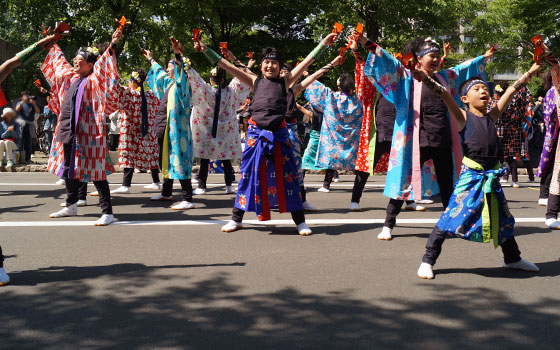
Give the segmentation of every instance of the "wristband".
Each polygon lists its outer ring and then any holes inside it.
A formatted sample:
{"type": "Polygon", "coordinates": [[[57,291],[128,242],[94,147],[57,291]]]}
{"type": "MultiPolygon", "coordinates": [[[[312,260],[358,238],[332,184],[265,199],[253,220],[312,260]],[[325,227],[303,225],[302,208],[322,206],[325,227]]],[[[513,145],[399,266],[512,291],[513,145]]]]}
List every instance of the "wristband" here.
{"type": "Polygon", "coordinates": [[[316,60],[319,56],[327,50],[327,46],[326,46],[321,43],[317,45],[317,46],[310,54],[311,57],[316,60]]]}
{"type": "Polygon", "coordinates": [[[430,77],[426,77],[422,82],[433,92],[437,95],[439,96],[442,95],[445,90],[445,88],[434,80],[434,79],[430,77]]]}
{"type": "Polygon", "coordinates": [[[203,52],[204,56],[209,60],[212,65],[216,65],[222,58],[222,56],[221,56],[211,49],[209,48],[207,48],[207,50],[203,52]]]}
{"type": "Polygon", "coordinates": [[[369,50],[374,50],[377,45],[377,44],[369,40],[368,40],[365,45],[365,47],[369,50]]]}
{"type": "Polygon", "coordinates": [[[39,46],[36,43],[32,45],[16,54],[22,64],[26,62],[28,60],[39,50],[39,46]]]}

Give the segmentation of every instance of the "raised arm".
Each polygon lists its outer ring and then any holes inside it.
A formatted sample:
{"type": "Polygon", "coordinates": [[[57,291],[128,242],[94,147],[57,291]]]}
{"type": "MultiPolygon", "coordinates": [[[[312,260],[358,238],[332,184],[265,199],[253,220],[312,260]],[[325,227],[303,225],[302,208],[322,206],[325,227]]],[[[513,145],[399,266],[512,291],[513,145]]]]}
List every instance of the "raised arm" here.
{"type": "Polygon", "coordinates": [[[323,67],[313,74],[307,77],[300,83],[291,88],[295,97],[297,96],[310,85],[315,81],[321,77],[336,66],[341,65],[343,61],[343,57],[338,55],[335,59],[323,67]]]}
{"type": "Polygon", "coordinates": [[[242,70],[246,73],[254,76],[258,76],[253,72],[252,73],[251,69],[254,65],[256,62],[255,60],[251,59],[250,60],[248,64],[249,65],[244,65],[229,49],[227,55],[228,58],[234,66],[242,70]]]}
{"type": "Polygon", "coordinates": [[[315,60],[324,52],[327,50],[331,43],[337,39],[338,35],[334,33],[330,33],[330,34],[326,36],[312,52],[308,54],[306,58],[289,73],[284,77],[286,81],[286,86],[292,86],[315,60]]]}

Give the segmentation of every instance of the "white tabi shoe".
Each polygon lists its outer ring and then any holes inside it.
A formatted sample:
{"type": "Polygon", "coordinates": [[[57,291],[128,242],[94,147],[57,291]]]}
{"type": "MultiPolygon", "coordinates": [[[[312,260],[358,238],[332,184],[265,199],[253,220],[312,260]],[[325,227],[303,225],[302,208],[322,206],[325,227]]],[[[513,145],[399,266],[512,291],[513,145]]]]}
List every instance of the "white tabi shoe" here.
{"type": "Polygon", "coordinates": [[[193,192],[194,195],[201,195],[206,193],[206,189],[200,188],[196,188],[193,192]]]}
{"type": "Polygon", "coordinates": [[[122,186],[118,188],[110,191],[111,194],[129,194],[130,192],[130,187],[126,186],[122,186]]]}
{"type": "Polygon", "coordinates": [[[105,226],[109,225],[115,221],[116,221],[113,215],[111,214],[103,214],[95,223],[94,225],[97,226],[105,226]]]}
{"type": "Polygon", "coordinates": [[[520,184],[516,182],[512,182],[512,188],[520,188],[520,184]]]}
{"type": "Polygon", "coordinates": [[[5,272],[4,268],[1,268],[0,266],[0,286],[4,286],[10,283],[10,279],[9,275],[5,272]]]}
{"type": "Polygon", "coordinates": [[[235,192],[232,186],[226,186],[225,190],[226,194],[234,194],[235,192]]]}
{"type": "Polygon", "coordinates": [[[433,200],[429,199],[424,199],[416,201],[417,204],[433,204],[434,202],[433,200]]]}
{"type": "Polygon", "coordinates": [[[360,205],[359,207],[359,203],[355,202],[351,202],[349,209],[350,211],[355,212],[360,212],[361,210],[360,205]]]}
{"type": "Polygon", "coordinates": [[[64,186],[65,184],[65,180],[62,178],[59,179],[59,180],[55,182],[55,186],[56,185],[64,186]]]}
{"type": "Polygon", "coordinates": [[[412,211],[426,211],[426,208],[422,206],[417,204],[418,203],[413,202],[413,203],[406,205],[405,210],[412,211]]]}
{"type": "Polygon", "coordinates": [[[333,182],[337,183],[341,181],[342,180],[338,177],[336,178],[335,179],[334,177],[333,182]]]}
{"type": "Polygon", "coordinates": [[[434,279],[433,266],[427,263],[422,262],[417,272],[418,277],[424,279],[434,279]]]}
{"type": "Polygon", "coordinates": [[[145,189],[159,190],[161,189],[161,185],[158,181],[158,183],[154,183],[147,185],[144,186],[145,189]]]}
{"type": "Polygon", "coordinates": [[[379,233],[377,238],[380,240],[384,240],[388,241],[392,239],[392,229],[384,226],[382,229],[383,230],[379,233]]]}
{"type": "Polygon", "coordinates": [[[192,178],[191,180],[191,184],[198,184],[198,180],[196,178],[192,178]]]}
{"type": "Polygon", "coordinates": [[[304,211],[309,212],[316,212],[317,210],[317,209],[306,201],[302,203],[303,209],[304,211]]]}
{"type": "Polygon", "coordinates": [[[526,260],[522,259],[520,261],[513,263],[508,264],[504,263],[503,267],[507,269],[511,269],[527,271],[532,272],[538,272],[539,268],[534,264],[526,260]]]}
{"type": "Polygon", "coordinates": [[[321,187],[317,190],[320,192],[329,193],[330,191],[330,189],[323,187],[321,187]]]}
{"type": "Polygon", "coordinates": [[[97,191],[95,191],[88,194],[91,196],[97,197],[99,196],[99,192],[97,191]]]}
{"type": "Polygon", "coordinates": [[[164,196],[161,194],[159,194],[150,198],[151,201],[173,201],[173,196],[164,196]]]}
{"type": "Polygon", "coordinates": [[[309,236],[312,234],[312,230],[309,228],[305,222],[298,224],[297,227],[297,228],[299,235],[304,236],[309,236]]]}
{"type": "MultiPolygon", "coordinates": [[[[87,201],[85,200],[78,200],[77,205],[79,207],[83,207],[87,206],[87,201]]],[[[60,207],[66,207],[66,202],[62,202],[61,204],[60,202],[60,207]]]]}
{"type": "Polygon", "coordinates": [[[546,198],[539,198],[538,201],[538,205],[541,206],[545,206],[545,208],[548,204],[548,199],[546,198]]]}
{"type": "Polygon", "coordinates": [[[221,231],[224,232],[234,232],[243,228],[243,227],[242,223],[239,223],[232,220],[231,219],[228,223],[221,227],[221,231]]]}
{"type": "Polygon", "coordinates": [[[552,219],[546,219],[545,221],[545,225],[551,229],[560,230],[560,221],[559,221],[556,219],[550,218],[552,219]]]}
{"type": "Polygon", "coordinates": [[[171,207],[172,210],[185,210],[192,209],[195,207],[194,203],[186,201],[182,201],[176,204],[171,207]]]}
{"type": "Polygon", "coordinates": [[[66,207],[65,207],[59,211],[54,213],[52,213],[48,216],[51,218],[59,218],[66,217],[77,216],[77,203],[76,203],[66,207]]]}

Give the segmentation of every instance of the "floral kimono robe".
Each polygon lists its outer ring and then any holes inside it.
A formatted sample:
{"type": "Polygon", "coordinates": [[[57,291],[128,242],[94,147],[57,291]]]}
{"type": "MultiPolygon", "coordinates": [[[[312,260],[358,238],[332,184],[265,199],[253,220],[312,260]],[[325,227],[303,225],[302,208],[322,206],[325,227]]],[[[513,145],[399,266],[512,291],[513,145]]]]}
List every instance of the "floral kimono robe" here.
{"type": "Polygon", "coordinates": [[[504,157],[511,157],[518,161],[528,159],[529,155],[527,133],[533,114],[532,110],[529,104],[532,99],[531,93],[527,87],[523,87],[514,95],[507,108],[497,121],[496,126],[504,152],[504,157]]]}
{"type": "Polygon", "coordinates": [[[356,94],[349,95],[341,92],[334,92],[329,88],[316,81],[305,90],[304,96],[314,108],[324,113],[320,136],[320,139],[315,166],[322,169],[343,170],[354,170],[357,157],[360,136],[359,134],[361,127],[364,110],[361,102],[356,94]]]}
{"type": "MultiPolygon", "coordinates": [[[[384,196],[395,199],[422,199],[430,196],[436,180],[435,174],[424,174],[429,170],[420,164],[419,130],[422,83],[414,81],[409,71],[396,59],[382,48],[377,46],[374,53],[370,52],[363,71],[377,89],[396,107],[397,113],[395,122],[384,196]]],[[[452,68],[444,70],[436,74],[436,78],[447,88],[458,104],[462,104],[457,90],[463,82],[472,77],[479,76],[484,77],[485,66],[484,57],[480,56],[452,68]]],[[[450,120],[452,137],[456,180],[461,168],[462,153],[457,125],[451,117],[450,120]]]]}
{"type": "MultiPolygon", "coordinates": [[[[95,63],[93,73],[87,77],[75,133],[75,154],[73,171],[75,178],[83,182],[106,180],[106,171],[114,172],[113,166],[106,161],[107,148],[106,143],[106,129],[105,116],[117,110],[117,86],[120,78],[117,70],[115,57],[106,50],[95,63]]],[[[59,116],[60,108],[66,98],[73,98],[68,93],[69,88],[79,77],[65,58],[59,46],[55,45],[50,50],[40,69],[51,87],[51,102],[48,107],[59,116]]],[[[49,157],[48,170],[60,177],[64,169],[64,159],[63,144],[56,141],[60,124],[55,129],[53,144],[49,157]]]]}
{"type": "Polygon", "coordinates": [[[123,112],[121,117],[119,142],[118,151],[119,156],[118,161],[119,167],[126,168],[137,168],[141,170],[145,170],[158,169],[159,150],[154,127],[155,118],[160,104],[159,100],[152,91],[145,91],[148,113],[148,132],[144,137],[142,134],[142,118],[141,107],[142,99],[140,90],[136,91],[124,86],[118,85],[119,98],[120,108],[123,112]]]}
{"type": "Polygon", "coordinates": [[[236,111],[240,108],[250,92],[250,88],[235,77],[227,87],[221,90],[219,112],[217,120],[214,119],[217,90],[203,80],[191,66],[188,70],[188,77],[192,93],[192,111],[191,124],[194,147],[194,157],[201,158],[219,160],[241,159],[241,144],[236,111]],[[214,122],[218,123],[216,137],[211,136],[214,122]]]}
{"type": "Polygon", "coordinates": [[[543,116],[546,130],[543,148],[536,175],[541,177],[548,171],[551,160],[551,155],[557,146],[559,126],[557,119],[558,112],[557,111],[556,101],[560,98],[560,93],[554,85],[552,88],[548,90],[543,102],[543,116]]]}
{"type": "Polygon", "coordinates": [[[171,88],[168,95],[167,106],[167,124],[164,136],[163,148],[162,171],[163,177],[172,179],[183,180],[191,178],[191,174],[193,162],[193,147],[191,130],[190,126],[191,104],[191,91],[188,82],[183,64],[175,63],[174,81],[169,78],[166,71],[158,64],[153,62],[146,81],[150,88],[160,100],[163,96],[167,88],[172,84],[171,88]]]}

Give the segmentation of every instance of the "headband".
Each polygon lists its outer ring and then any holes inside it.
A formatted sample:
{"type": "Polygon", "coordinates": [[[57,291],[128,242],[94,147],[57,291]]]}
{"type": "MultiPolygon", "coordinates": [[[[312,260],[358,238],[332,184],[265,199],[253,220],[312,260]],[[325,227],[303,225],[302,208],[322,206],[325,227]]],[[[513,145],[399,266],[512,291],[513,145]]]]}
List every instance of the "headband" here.
{"type": "Polygon", "coordinates": [[[100,53],[97,47],[89,47],[85,48],[81,47],[77,50],[76,56],[81,56],[87,61],[90,63],[95,63],[99,57],[100,53]]]}
{"type": "MultiPolygon", "coordinates": [[[[435,52],[440,53],[440,49],[438,44],[438,46],[435,46],[431,45],[427,48],[422,50],[417,53],[417,56],[422,57],[426,55],[427,54],[435,52]]],[[[437,45],[437,43],[435,44],[437,45]]]]}
{"type": "Polygon", "coordinates": [[[478,79],[474,79],[476,80],[472,80],[463,88],[462,92],[462,96],[466,96],[472,87],[473,87],[478,84],[482,84],[486,86],[487,86],[486,82],[484,80],[478,79]]]}
{"type": "Polygon", "coordinates": [[[269,52],[261,57],[261,63],[265,60],[274,60],[279,62],[281,61],[277,53],[275,53],[269,52]]]}

